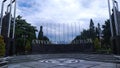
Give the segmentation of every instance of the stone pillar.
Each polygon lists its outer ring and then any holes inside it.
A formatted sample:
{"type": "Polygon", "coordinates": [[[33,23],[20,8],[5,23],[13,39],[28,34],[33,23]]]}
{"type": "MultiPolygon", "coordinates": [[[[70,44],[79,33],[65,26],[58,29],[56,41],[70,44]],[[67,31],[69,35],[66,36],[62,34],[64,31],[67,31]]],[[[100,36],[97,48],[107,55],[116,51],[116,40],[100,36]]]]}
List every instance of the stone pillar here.
{"type": "MultiPolygon", "coordinates": [[[[8,37],[8,27],[9,25],[8,20],[9,22],[9,17],[10,13],[7,13],[3,18],[3,22],[2,27],[1,34],[4,38],[4,39],[6,46],[6,55],[5,56],[13,55],[14,54],[13,49],[15,52],[14,42],[15,44],[14,39],[11,38],[12,36],[10,32],[10,37],[8,37]],[[13,48],[14,46],[14,50],[13,48]]],[[[12,23],[13,23],[13,22],[12,21],[12,23]]]]}
{"type": "Polygon", "coordinates": [[[113,32],[113,37],[111,38],[111,42],[113,50],[113,54],[115,54],[120,55],[120,12],[118,8],[118,6],[116,6],[116,2],[118,4],[117,2],[113,0],[113,10],[114,10],[112,15],[111,16],[112,20],[113,32]]]}
{"type": "Polygon", "coordinates": [[[113,52],[113,54],[120,55],[120,36],[115,36],[117,37],[114,37],[111,39],[112,43],[111,41],[113,52]]]}
{"type": "Polygon", "coordinates": [[[10,41],[9,40],[11,39],[7,37],[8,33],[8,28],[9,24],[8,26],[9,16],[11,14],[7,13],[3,18],[3,22],[2,27],[1,34],[4,38],[4,39],[6,46],[6,55],[4,56],[9,56],[10,41]]]}

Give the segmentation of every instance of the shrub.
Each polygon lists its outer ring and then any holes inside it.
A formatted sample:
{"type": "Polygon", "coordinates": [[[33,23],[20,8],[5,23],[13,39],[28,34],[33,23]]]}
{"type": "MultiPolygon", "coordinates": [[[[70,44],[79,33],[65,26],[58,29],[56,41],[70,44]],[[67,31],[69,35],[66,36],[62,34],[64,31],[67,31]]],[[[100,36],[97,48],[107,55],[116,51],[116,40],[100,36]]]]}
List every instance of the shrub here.
{"type": "Polygon", "coordinates": [[[101,47],[100,42],[98,38],[97,37],[94,41],[94,47],[96,51],[101,49],[101,47]]]}
{"type": "Polygon", "coordinates": [[[28,39],[26,42],[25,51],[30,52],[31,51],[31,47],[30,42],[28,39]]]}
{"type": "Polygon", "coordinates": [[[5,54],[5,45],[4,40],[2,36],[0,36],[0,56],[4,56],[5,54]]]}

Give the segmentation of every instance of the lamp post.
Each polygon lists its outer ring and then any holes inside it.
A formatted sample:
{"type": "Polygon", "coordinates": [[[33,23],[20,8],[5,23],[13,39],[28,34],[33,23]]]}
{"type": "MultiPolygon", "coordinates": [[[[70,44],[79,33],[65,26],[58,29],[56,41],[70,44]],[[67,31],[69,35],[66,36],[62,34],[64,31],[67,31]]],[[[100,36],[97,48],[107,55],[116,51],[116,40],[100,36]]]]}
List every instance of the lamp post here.
{"type": "Polygon", "coordinates": [[[2,25],[3,15],[4,7],[4,3],[8,0],[3,0],[2,3],[1,9],[1,13],[0,24],[0,34],[1,36],[2,25]]]}

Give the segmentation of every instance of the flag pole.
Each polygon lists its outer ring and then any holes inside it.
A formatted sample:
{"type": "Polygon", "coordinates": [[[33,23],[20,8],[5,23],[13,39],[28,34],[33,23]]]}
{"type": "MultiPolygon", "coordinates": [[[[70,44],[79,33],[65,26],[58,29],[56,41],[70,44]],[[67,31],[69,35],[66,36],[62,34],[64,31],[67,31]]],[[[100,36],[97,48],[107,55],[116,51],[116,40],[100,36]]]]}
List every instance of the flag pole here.
{"type": "Polygon", "coordinates": [[[114,19],[116,31],[116,35],[118,36],[118,26],[116,13],[115,0],[111,0],[113,1],[113,9],[114,13],[113,11],[114,17],[114,19]]]}
{"type": "Polygon", "coordinates": [[[3,16],[4,6],[4,2],[8,1],[7,0],[3,0],[1,8],[1,12],[0,23],[0,36],[1,34],[2,26],[3,16]]]}
{"type": "Polygon", "coordinates": [[[113,29],[111,17],[111,13],[110,4],[110,0],[108,0],[108,7],[109,15],[110,23],[111,35],[113,38],[113,29]]]}
{"type": "Polygon", "coordinates": [[[11,17],[12,5],[12,0],[10,0],[10,10],[9,15],[10,13],[9,17],[9,21],[8,30],[8,36],[7,36],[9,39],[10,35],[10,31],[11,21],[11,17]]]}
{"type": "Polygon", "coordinates": [[[13,28],[13,32],[12,39],[14,39],[15,35],[15,29],[16,17],[16,0],[14,0],[14,19],[13,28]]]}

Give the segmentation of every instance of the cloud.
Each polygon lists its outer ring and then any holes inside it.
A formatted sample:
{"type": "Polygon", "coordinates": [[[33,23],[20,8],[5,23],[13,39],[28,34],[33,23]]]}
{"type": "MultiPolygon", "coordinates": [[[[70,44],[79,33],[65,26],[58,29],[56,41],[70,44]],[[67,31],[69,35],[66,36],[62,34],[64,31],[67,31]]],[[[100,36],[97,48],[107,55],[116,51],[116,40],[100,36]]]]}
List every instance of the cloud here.
{"type": "MultiPolygon", "coordinates": [[[[104,24],[104,21],[109,18],[108,11],[108,9],[107,0],[17,0],[17,15],[22,15],[24,19],[26,19],[28,23],[30,23],[35,26],[36,26],[39,31],[39,27],[42,25],[44,29],[44,34],[50,38],[50,40],[55,41],[55,40],[59,41],[60,40],[64,40],[64,39],[66,36],[68,41],[72,40],[75,36],[80,34],[80,30],[81,31],[84,29],[88,29],[89,27],[89,22],[91,18],[92,18],[96,26],[98,24],[96,23],[104,24]],[[55,37],[59,37],[62,39],[55,39],[55,37]]],[[[118,1],[119,2],[120,4],[120,1],[118,1]]],[[[0,2],[1,4],[1,0],[0,2]]]]}

